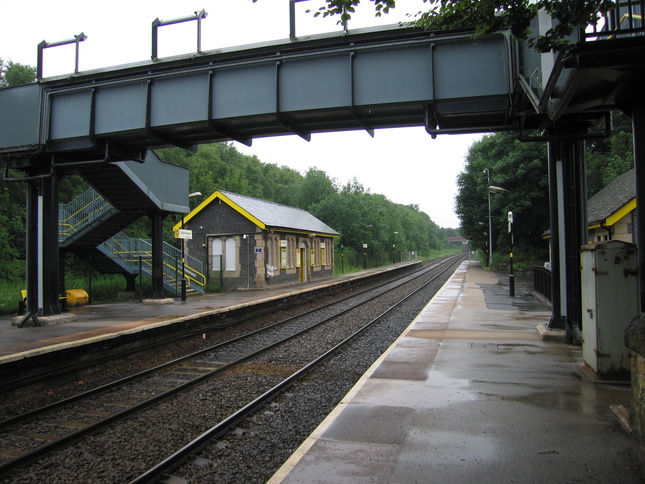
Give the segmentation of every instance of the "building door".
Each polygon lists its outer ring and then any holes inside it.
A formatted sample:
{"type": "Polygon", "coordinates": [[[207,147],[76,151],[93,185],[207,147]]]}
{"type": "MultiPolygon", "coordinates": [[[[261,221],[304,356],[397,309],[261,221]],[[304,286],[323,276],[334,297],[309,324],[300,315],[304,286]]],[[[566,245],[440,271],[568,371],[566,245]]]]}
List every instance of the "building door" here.
{"type": "Polygon", "coordinates": [[[300,275],[300,282],[307,282],[308,278],[308,274],[307,270],[308,266],[307,261],[307,251],[305,243],[301,243],[297,254],[299,263],[300,275]]]}

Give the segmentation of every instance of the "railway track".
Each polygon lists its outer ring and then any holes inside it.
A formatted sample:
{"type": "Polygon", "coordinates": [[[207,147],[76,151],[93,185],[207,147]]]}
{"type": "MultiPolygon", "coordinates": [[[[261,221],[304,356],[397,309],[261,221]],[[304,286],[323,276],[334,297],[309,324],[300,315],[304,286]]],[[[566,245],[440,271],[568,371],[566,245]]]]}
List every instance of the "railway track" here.
{"type": "MultiPolygon", "coordinates": [[[[436,264],[393,283],[386,283],[337,300],[335,304],[329,304],[234,339],[94,390],[0,423],[0,477],[11,478],[31,463],[56,458],[51,454],[78,442],[85,441],[101,431],[123,435],[123,427],[131,420],[146,420],[146,415],[165,402],[165,411],[181,408],[181,398],[201,398],[210,403],[213,395],[218,395],[218,408],[208,412],[208,420],[218,419],[218,424],[204,431],[202,424],[190,426],[186,434],[196,437],[180,451],[142,475],[137,482],[157,480],[198,448],[204,448],[268,400],[281,392],[383,318],[410,297],[403,298],[391,296],[392,292],[411,285],[423,287],[454,265],[455,260],[436,264]]],[[[421,289],[407,288],[405,292],[410,294],[421,289]]],[[[169,417],[174,426],[176,417],[169,417]]]]}

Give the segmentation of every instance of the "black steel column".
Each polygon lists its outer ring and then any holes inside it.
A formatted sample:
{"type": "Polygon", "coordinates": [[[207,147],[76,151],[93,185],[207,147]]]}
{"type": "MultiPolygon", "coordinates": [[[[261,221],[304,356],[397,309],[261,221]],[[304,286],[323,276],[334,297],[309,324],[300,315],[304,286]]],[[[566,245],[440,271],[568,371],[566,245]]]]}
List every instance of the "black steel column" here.
{"type": "Polygon", "coordinates": [[[556,141],[556,153],[562,165],[563,198],[559,202],[563,210],[564,222],[564,253],[566,296],[566,342],[574,344],[581,344],[581,291],[580,248],[586,238],[586,198],[584,178],[584,153],[582,147],[582,142],[571,140],[556,141]]]}
{"type": "Polygon", "coordinates": [[[59,279],[58,219],[58,176],[54,172],[28,182],[27,199],[27,313],[33,316],[50,316],[60,314],[58,287],[59,279]]]}
{"type": "Polygon", "coordinates": [[[552,314],[549,326],[552,329],[564,329],[565,325],[562,317],[561,304],[562,299],[561,297],[560,258],[559,235],[558,184],[556,164],[557,159],[556,154],[555,143],[551,140],[548,144],[548,166],[549,188],[550,231],[551,267],[551,292],[552,314]]]}
{"type": "Polygon", "coordinates": [[[40,308],[38,303],[39,299],[38,266],[38,201],[40,190],[40,180],[27,183],[26,224],[26,268],[27,290],[27,313],[33,315],[38,315],[40,308]]]}
{"type": "Polygon", "coordinates": [[[42,260],[43,316],[60,315],[58,283],[59,277],[59,260],[58,233],[59,229],[58,214],[59,205],[58,186],[59,176],[54,172],[50,177],[43,178],[42,183],[42,260]]]}
{"type": "Polygon", "coordinates": [[[152,280],[153,294],[152,299],[165,299],[165,296],[163,292],[163,221],[167,214],[160,212],[155,212],[150,215],[152,226],[152,280]]]}
{"type": "Polygon", "coordinates": [[[639,92],[640,96],[634,95],[632,101],[632,115],[634,162],[636,189],[636,212],[637,216],[636,227],[636,241],[638,252],[639,278],[640,306],[641,313],[645,312],[645,109],[644,94],[639,92]]]}

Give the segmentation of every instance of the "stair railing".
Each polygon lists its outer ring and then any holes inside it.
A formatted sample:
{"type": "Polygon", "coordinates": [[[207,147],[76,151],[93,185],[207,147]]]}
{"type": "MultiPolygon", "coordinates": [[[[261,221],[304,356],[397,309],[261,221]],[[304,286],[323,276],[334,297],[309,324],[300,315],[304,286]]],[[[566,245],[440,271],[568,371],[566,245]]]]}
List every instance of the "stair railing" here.
{"type": "Polygon", "coordinates": [[[113,207],[97,192],[92,187],[75,199],[68,203],[59,205],[59,243],[70,237],[79,231],[84,227],[92,223],[108,211],[113,210],[113,207]]]}
{"type": "MultiPolygon", "coordinates": [[[[97,192],[91,188],[69,203],[59,205],[59,242],[63,241],[89,225],[114,208],[97,192]]],[[[152,278],[152,246],[150,240],[132,238],[120,231],[114,236],[101,244],[102,251],[133,270],[138,268],[140,257],[142,261],[142,272],[148,277],[152,278]]],[[[179,287],[181,280],[181,251],[164,241],[163,272],[164,285],[175,290],[179,287]]],[[[202,262],[186,254],[185,274],[189,287],[203,293],[206,282],[202,262]]]]}

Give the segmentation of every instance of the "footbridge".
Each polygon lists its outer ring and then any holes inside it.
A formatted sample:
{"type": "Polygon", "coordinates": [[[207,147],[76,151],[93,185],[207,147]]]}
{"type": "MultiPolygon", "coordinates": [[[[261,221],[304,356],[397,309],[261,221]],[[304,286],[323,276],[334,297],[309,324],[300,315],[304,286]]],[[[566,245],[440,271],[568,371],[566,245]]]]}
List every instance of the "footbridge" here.
{"type": "MultiPolygon", "coordinates": [[[[190,149],[200,143],[234,140],[250,145],[254,138],[294,134],[308,141],[313,133],[346,130],[364,130],[373,135],[376,128],[424,126],[429,135],[513,130],[522,140],[549,143],[551,184],[552,250],[555,262],[554,326],[566,325],[573,334],[580,324],[580,285],[578,248],[584,240],[584,165],[582,142],[587,138],[606,135],[610,129],[608,111],[619,108],[633,115],[636,140],[643,131],[644,41],[642,21],[642,2],[617,2],[617,8],[597,26],[582,26],[572,37],[572,47],[561,54],[539,54],[504,32],[474,40],[469,31],[439,33],[398,27],[383,27],[272,42],[160,59],[43,79],[36,84],[0,90],[0,157],[8,168],[22,170],[35,205],[39,196],[55,198],[55,179],[82,166],[86,174],[110,164],[125,162],[145,165],[147,150],[172,145],[190,149]]],[[[57,214],[29,210],[33,235],[41,224],[41,240],[57,223],[57,214]]],[[[45,281],[41,288],[44,305],[32,304],[34,313],[55,311],[57,291],[45,281]]],[[[545,30],[552,21],[542,13],[533,27],[534,32],[545,30]]],[[[38,242],[27,248],[33,260],[38,260],[38,242]]],[[[642,146],[636,151],[637,165],[645,157],[642,146]]],[[[174,209],[181,214],[187,211],[187,187],[183,207],[174,209]]],[[[163,218],[162,211],[151,211],[155,221],[163,218]]],[[[29,290],[39,291],[34,282],[29,290]]]]}

